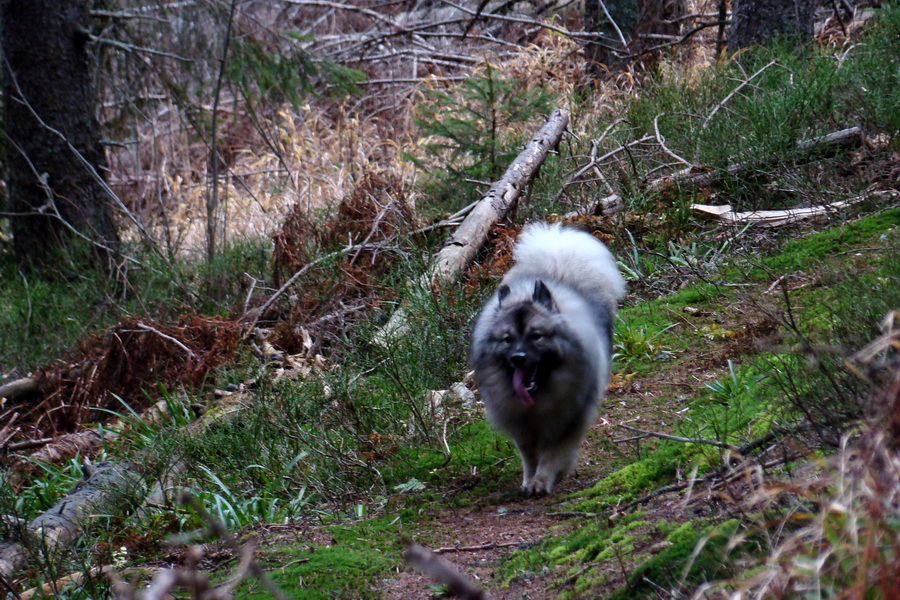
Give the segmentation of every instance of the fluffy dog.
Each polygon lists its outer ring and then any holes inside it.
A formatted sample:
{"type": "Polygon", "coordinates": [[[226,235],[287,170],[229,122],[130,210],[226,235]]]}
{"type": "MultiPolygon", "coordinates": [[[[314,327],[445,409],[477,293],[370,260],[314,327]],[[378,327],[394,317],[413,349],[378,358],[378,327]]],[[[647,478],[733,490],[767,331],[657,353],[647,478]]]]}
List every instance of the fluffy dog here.
{"type": "Polygon", "coordinates": [[[547,494],[577,463],[580,442],[597,416],[599,403],[605,392],[610,376],[613,324],[618,300],[625,295],[626,285],[609,250],[590,234],[558,225],[532,224],[524,229],[514,251],[515,265],[504,277],[497,291],[487,302],[477,320],[472,339],[471,360],[490,422],[515,442],[523,462],[523,491],[532,494],[547,494]]]}

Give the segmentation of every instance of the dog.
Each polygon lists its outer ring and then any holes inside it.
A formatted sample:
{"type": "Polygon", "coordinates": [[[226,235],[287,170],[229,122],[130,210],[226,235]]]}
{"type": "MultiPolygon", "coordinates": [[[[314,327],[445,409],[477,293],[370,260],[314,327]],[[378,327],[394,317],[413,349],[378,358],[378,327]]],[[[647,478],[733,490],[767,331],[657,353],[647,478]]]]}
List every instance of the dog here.
{"type": "Polygon", "coordinates": [[[610,378],[613,326],[618,302],[626,294],[626,285],[607,246],[586,232],[566,227],[541,223],[525,226],[514,249],[515,263],[479,314],[473,331],[470,358],[490,423],[513,440],[521,456],[523,468],[522,490],[529,494],[550,494],[558,482],[576,467],[580,443],[595,420],[610,378]]]}

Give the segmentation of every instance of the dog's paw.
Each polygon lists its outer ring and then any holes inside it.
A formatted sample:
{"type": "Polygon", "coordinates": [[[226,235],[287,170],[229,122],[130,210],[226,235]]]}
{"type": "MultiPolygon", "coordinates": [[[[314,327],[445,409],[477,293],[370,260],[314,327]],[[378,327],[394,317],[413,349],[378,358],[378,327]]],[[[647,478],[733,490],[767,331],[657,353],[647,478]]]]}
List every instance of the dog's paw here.
{"type": "Polygon", "coordinates": [[[539,475],[534,477],[530,481],[523,483],[522,490],[525,494],[535,496],[543,496],[551,494],[554,486],[554,481],[553,481],[539,475]]]}

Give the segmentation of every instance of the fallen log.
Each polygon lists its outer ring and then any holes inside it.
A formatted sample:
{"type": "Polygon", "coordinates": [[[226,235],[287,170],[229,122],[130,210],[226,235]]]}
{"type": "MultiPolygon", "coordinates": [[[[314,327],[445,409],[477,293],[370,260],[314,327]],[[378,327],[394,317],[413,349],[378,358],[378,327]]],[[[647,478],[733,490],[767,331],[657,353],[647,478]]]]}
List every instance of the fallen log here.
{"type": "Polygon", "coordinates": [[[40,391],[38,380],[30,377],[25,377],[0,385],[0,398],[4,398],[10,401],[17,400],[26,397],[37,395],[40,391]]]}
{"type": "MultiPolygon", "coordinates": [[[[718,170],[698,171],[694,169],[687,169],[650,181],[646,187],[647,191],[656,193],[675,188],[686,189],[695,189],[715,184],[728,176],[734,176],[754,168],[759,169],[765,167],[767,163],[734,163],[723,169],[718,170]]],[[[819,137],[797,142],[796,151],[802,157],[810,157],[841,148],[855,147],[863,142],[863,133],[861,127],[852,127],[819,137]]],[[[595,215],[613,215],[620,211],[624,205],[622,196],[616,192],[600,199],[589,207],[586,214],[595,215]]],[[[563,218],[573,218],[579,216],[584,211],[574,211],[566,214],[563,218]]]]}
{"type": "Polygon", "coordinates": [[[105,462],[92,467],[86,477],[76,485],[74,489],[49,510],[31,520],[23,530],[13,532],[18,538],[17,542],[0,548],[0,575],[7,578],[23,568],[28,560],[38,553],[50,554],[57,550],[71,545],[81,536],[93,516],[100,513],[103,506],[116,499],[121,499],[128,491],[140,485],[140,476],[126,463],[115,463],[105,462]]]}
{"type": "Polygon", "coordinates": [[[516,204],[524,188],[533,180],[551,150],[557,147],[568,124],[569,115],[561,109],[555,109],[545,124],[525,147],[498,181],[494,183],[486,194],[469,213],[458,228],[445,242],[434,262],[430,274],[432,285],[450,282],[457,278],[465,269],[485,242],[491,226],[506,216],[516,204]]]}
{"type": "MultiPolygon", "coordinates": [[[[550,115],[545,123],[507,169],[504,174],[473,207],[459,226],[445,241],[426,274],[417,281],[422,288],[438,289],[442,285],[455,281],[466,268],[486,241],[491,227],[506,216],[517,203],[523,190],[532,182],[550,152],[558,146],[568,125],[569,117],[567,111],[557,108],[550,115]]],[[[402,309],[397,309],[374,339],[383,344],[406,329],[406,317],[402,309]]]]}

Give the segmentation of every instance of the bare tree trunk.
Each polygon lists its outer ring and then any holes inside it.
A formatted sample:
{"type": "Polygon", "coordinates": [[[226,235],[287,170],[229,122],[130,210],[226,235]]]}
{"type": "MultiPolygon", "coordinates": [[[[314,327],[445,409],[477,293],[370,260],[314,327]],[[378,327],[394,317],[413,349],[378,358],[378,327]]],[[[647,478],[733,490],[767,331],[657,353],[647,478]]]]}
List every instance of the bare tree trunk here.
{"type": "Polygon", "coordinates": [[[102,258],[109,258],[110,250],[115,251],[119,240],[111,209],[111,201],[98,180],[106,165],[96,115],[96,92],[94,82],[94,64],[88,46],[89,0],[2,0],[0,16],[3,25],[2,40],[4,63],[5,122],[7,137],[8,180],[12,229],[16,256],[20,261],[39,264],[49,256],[53,247],[71,241],[74,231],[94,242],[102,258]]]}
{"type": "Polygon", "coordinates": [[[813,34],[813,23],[815,4],[813,0],[735,0],[731,26],[729,31],[728,48],[731,53],[779,37],[794,38],[801,43],[811,42],[813,34]]]}

